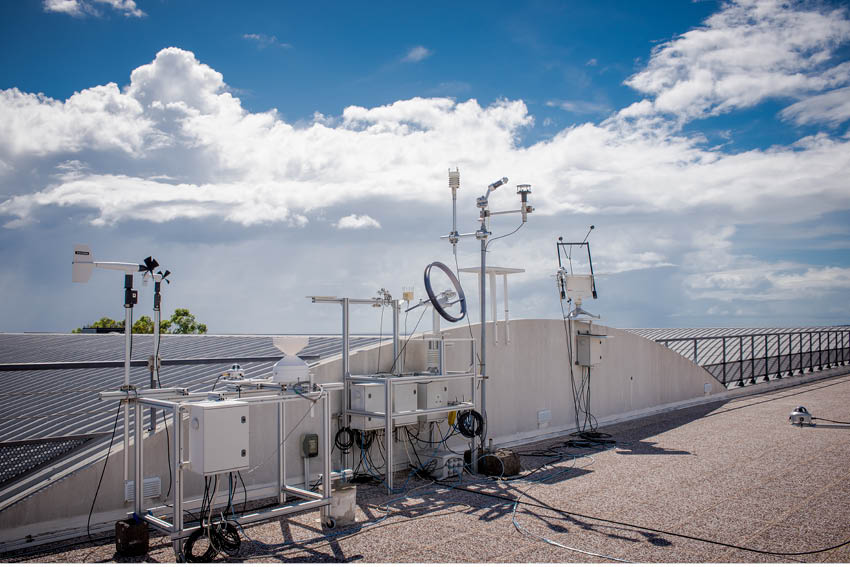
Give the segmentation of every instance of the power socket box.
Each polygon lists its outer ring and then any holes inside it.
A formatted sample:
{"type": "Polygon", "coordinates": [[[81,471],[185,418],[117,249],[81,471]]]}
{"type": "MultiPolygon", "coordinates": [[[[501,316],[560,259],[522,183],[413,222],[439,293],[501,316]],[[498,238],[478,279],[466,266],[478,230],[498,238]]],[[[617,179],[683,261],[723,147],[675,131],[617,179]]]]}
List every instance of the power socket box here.
{"type": "MultiPolygon", "coordinates": [[[[448,405],[448,382],[431,382],[418,384],[418,410],[426,409],[443,408],[448,405]]],[[[445,418],[447,413],[431,413],[429,414],[420,414],[419,421],[437,421],[445,418]]]]}
{"type": "MultiPolygon", "coordinates": [[[[350,385],[351,410],[375,412],[384,414],[385,408],[384,383],[360,383],[350,385]]],[[[402,383],[394,386],[394,413],[418,410],[418,401],[417,392],[420,385],[415,383],[402,383]]],[[[366,430],[381,429],[385,427],[383,417],[373,417],[357,415],[351,415],[351,429],[366,430]]],[[[396,426],[412,424],[417,422],[417,415],[396,417],[395,422],[396,426]]]]}
{"type": "Polygon", "coordinates": [[[207,401],[190,404],[189,438],[190,456],[190,470],[205,475],[239,470],[248,468],[250,456],[249,451],[249,404],[236,400],[227,401],[207,401]]]}
{"type": "Polygon", "coordinates": [[[464,456],[449,452],[442,452],[432,456],[428,456],[427,461],[423,458],[425,465],[431,472],[431,476],[437,480],[444,480],[449,477],[461,475],[464,467],[464,456]]]}

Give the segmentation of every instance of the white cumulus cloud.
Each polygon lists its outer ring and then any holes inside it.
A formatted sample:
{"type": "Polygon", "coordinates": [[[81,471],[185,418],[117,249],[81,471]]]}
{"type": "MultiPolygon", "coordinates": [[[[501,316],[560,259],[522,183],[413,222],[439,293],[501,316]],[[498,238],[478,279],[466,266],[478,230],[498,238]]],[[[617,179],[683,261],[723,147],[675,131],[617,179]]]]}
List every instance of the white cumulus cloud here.
{"type": "Polygon", "coordinates": [[[830,61],[837,48],[850,39],[850,26],[846,7],[828,9],[807,3],[775,0],[741,0],[725,4],[721,11],[708,18],[705,24],[656,47],[646,68],[625,81],[629,86],[654,97],[653,105],[643,109],[672,114],[689,119],[724,113],[734,109],[751,107],[769,97],[806,97],[809,93],[848,84],[850,80],[850,62],[834,66],[830,61]]]}
{"type": "Polygon", "coordinates": [[[44,0],[43,7],[46,12],[64,13],[76,17],[83,17],[87,15],[100,16],[101,14],[97,6],[106,6],[127,17],[142,17],[146,15],[142,10],[138,8],[134,0],[44,0]]]}
{"type": "Polygon", "coordinates": [[[353,229],[376,228],[381,228],[380,223],[376,220],[368,215],[362,215],[352,214],[347,216],[342,217],[334,226],[339,229],[353,229]]]}

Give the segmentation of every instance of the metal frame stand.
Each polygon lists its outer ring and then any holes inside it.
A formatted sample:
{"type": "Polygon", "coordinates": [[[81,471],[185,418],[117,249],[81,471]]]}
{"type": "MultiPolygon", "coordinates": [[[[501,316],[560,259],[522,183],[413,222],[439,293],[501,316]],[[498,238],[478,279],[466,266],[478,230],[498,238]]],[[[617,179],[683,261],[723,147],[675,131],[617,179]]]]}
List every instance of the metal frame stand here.
{"type": "MultiPolygon", "coordinates": [[[[441,342],[440,351],[440,371],[439,375],[429,374],[417,374],[405,376],[401,371],[388,375],[384,374],[368,375],[352,375],[350,371],[350,304],[380,306],[382,302],[392,305],[393,313],[393,360],[399,359],[399,327],[400,301],[391,299],[388,293],[382,297],[366,299],[343,298],[322,296],[309,296],[313,303],[336,303],[342,306],[342,339],[343,427],[350,427],[351,415],[361,415],[384,419],[386,446],[385,475],[388,492],[392,492],[393,433],[396,418],[425,414],[446,413],[468,409],[478,409],[475,400],[475,393],[479,378],[473,367],[473,372],[449,372],[444,369],[444,352],[442,343],[445,339],[435,338],[441,342]],[[435,408],[397,413],[393,411],[394,403],[394,386],[399,383],[410,382],[425,383],[461,379],[470,379],[470,402],[464,402],[443,408],[435,408]],[[382,382],[384,386],[385,400],[384,412],[368,412],[351,409],[350,387],[352,383],[382,382]]],[[[351,468],[353,464],[353,456],[350,452],[343,456],[343,469],[351,468]]],[[[469,339],[453,339],[458,342],[470,342],[474,361],[475,342],[469,339]]],[[[473,464],[477,462],[476,454],[473,450],[473,464]]]]}
{"type": "Polygon", "coordinates": [[[190,535],[197,527],[196,522],[184,523],[184,473],[190,461],[186,459],[186,449],[183,442],[183,414],[189,412],[190,403],[212,399],[217,400],[236,399],[252,405],[277,404],[279,417],[285,417],[285,405],[291,402],[303,402],[306,396],[322,408],[322,455],[323,467],[321,493],[287,484],[285,466],[286,433],[283,418],[278,424],[278,449],[280,453],[277,469],[277,482],[280,496],[279,505],[248,513],[231,516],[243,526],[282,516],[319,508],[323,525],[329,525],[331,497],[331,414],[329,390],[322,389],[301,394],[289,393],[278,384],[256,384],[257,390],[234,392],[203,392],[191,394],[184,388],[171,388],[144,390],[124,390],[99,393],[102,400],[119,400],[125,404],[125,413],[133,406],[135,421],[133,436],[135,459],[132,476],[135,498],[132,515],[170,537],[177,558],[182,559],[180,540],[190,535]],[[174,475],[170,522],[144,507],[144,452],[142,416],[145,407],[160,409],[171,413],[173,418],[172,439],[173,453],[170,457],[174,475]],[[287,495],[295,496],[302,501],[285,504],[287,495]]]}

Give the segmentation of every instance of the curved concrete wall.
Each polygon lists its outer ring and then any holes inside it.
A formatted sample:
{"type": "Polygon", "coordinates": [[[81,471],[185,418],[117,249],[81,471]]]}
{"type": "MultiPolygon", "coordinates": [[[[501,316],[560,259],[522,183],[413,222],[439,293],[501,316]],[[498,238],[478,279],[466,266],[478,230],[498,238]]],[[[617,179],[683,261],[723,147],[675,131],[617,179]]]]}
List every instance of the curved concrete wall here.
{"type": "MultiPolygon", "coordinates": [[[[571,365],[578,382],[582,371],[568,359],[565,328],[562,320],[515,320],[510,322],[511,343],[505,344],[503,331],[497,344],[490,331],[487,345],[488,369],[487,391],[488,435],[498,444],[509,444],[575,430],[575,416],[570,378],[571,365]],[[548,422],[540,423],[539,414],[542,410],[552,413],[548,422]]],[[[593,324],[593,332],[611,337],[604,343],[602,364],[591,369],[591,411],[601,424],[661,410],[705,397],[726,390],[708,372],[663,346],[628,332],[593,324]]],[[[0,542],[24,541],[30,535],[36,544],[48,540],[43,536],[67,528],[66,535],[85,533],[86,518],[102,467],[102,460],[67,476],[0,513],[0,542]]],[[[261,406],[252,408],[251,425],[252,467],[265,460],[264,466],[245,478],[254,497],[274,495],[276,436],[275,409],[261,406]]],[[[121,452],[113,450],[95,508],[93,525],[124,517],[127,507],[123,501],[121,452]]],[[[307,416],[287,444],[287,474],[291,485],[303,480],[303,464],[299,450],[301,432],[320,432],[320,410],[313,417],[307,416]]],[[[473,365],[467,324],[443,331],[446,338],[460,339],[445,350],[448,369],[465,370],[473,365]]],[[[161,476],[163,494],[168,490],[168,470],[165,459],[166,448],[161,428],[158,434],[145,440],[145,476],[161,476]]],[[[377,345],[352,353],[350,360],[352,374],[372,374],[379,368],[379,349],[377,345]]],[[[426,343],[415,339],[408,344],[403,355],[406,372],[425,369],[426,343]]],[[[332,357],[313,369],[317,383],[340,382],[341,378],[341,357],[332,357]]],[[[286,423],[291,430],[305,414],[307,402],[288,404],[286,423]]],[[[200,475],[186,473],[186,497],[197,497],[204,488],[200,475]]],[[[393,363],[392,344],[389,340],[380,346],[380,370],[388,371],[393,363]]],[[[469,400],[468,381],[450,383],[449,399],[469,400]]],[[[335,414],[342,410],[342,392],[333,392],[331,402],[335,414]]],[[[403,467],[407,457],[400,444],[394,453],[403,467]]],[[[587,323],[577,323],[572,331],[587,332],[587,323]]],[[[473,337],[479,337],[479,324],[470,326],[473,337]]],[[[333,468],[339,468],[339,453],[334,451],[333,468]]],[[[145,503],[149,507],[164,502],[158,498],[145,503]]],[[[319,466],[316,462],[312,473],[318,472],[319,466]]]]}
{"type": "MultiPolygon", "coordinates": [[[[576,429],[570,373],[571,366],[577,385],[581,379],[581,368],[568,358],[566,325],[560,320],[516,320],[510,322],[510,343],[506,344],[500,327],[500,342],[495,344],[492,323],[488,323],[487,366],[487,388],[488,434],[497,443],[507,443],[576,429]],[[539,421],[539,411],[551,411],[551,418],[546,424],[539,421]]],[[[666,407],[699,399],[725,390],[720,382],[700,367],[667,348],[629,332],[594,324],[591,333],[607,335],[602,351],[603,363],[592,368],[590,374],[590,411],[602,424],[660,410],[666,407]]],[[[453,337],[469,337],[469,329],[465,326],[445,331],[445,335],[453,337]]],[[[590,331],[588,323],[576,323],[572,329],[572,347],[575,354],[575,333],[590,331]]],[[[480,325],[472,325],[472,334],[477,338],[480,333],[480,325]]]]}

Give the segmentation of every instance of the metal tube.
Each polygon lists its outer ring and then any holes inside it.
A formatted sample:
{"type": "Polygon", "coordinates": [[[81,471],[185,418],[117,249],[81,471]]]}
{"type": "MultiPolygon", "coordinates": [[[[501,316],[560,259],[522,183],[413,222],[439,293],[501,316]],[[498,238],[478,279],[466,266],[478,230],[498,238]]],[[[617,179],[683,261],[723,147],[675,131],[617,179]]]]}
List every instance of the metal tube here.
{"type": "Polygon", "coordinates": [[[726,377],[726,337],[722,337],[722,381],[725,386],[727,382],[726,377]]]}
{"type": "Polygon", "coordinates": [[[752,383],[754,384],[756,383],[755,368],[754,366],[755,358],[754,341],[755,337],[751,335],[751,354],[750,352],[751,358],[751,375],[752,383]]]}
{"type": "Polygon", "coordinates": [[[142,516],[143,520],[150,524],[155,528],[167,534],[171,533],[173,528],[172,524],[166,521],[147,513],[142,516]]]}
{"type": "Polygon", "coordinates": [[[183,425],[182,414],[179,408],[173,412],[173,442],[174,452],[172,460],[174,475],[172,506],[174,531],[178,533],[182,531],[183,525],[183,451],[184,453],[182,427],[183,425]]]}
{"type": "MultiPolygon", "coordinates": [[[[323,400],[323,436],[324,442],[322,494],[325,500],[330,500],[332,493],[331,462],[332,445],[331,438],[331,417],[330,394],[326,391],[323,400]]],[[[330,517],[330,506],[322,508],[325,516],[330,517]]]]}
{"type": "Polygon", "coordinates": [[[509,316],[508,293],[508,285],[507,272],[503,276],[504,309],[504,320],[505,340],[505,344],[510,344],[509,321],[509,316]]]}
{"type": "Polygon", "coordinates": [[[392,494],[393,482],[392,473],[393,451],[392,435],[393,431],[393,399],[394,391],[392,385],[392,380],[387,380],[384,382],[385,396],[385,412],[384,416],[385,440],[385,475],[388,494],[392,494]]]}
{"type": "MultiPolygon", "coordinates": [[[[458,402],[457,404],[440,408],[426,408],[396,413],[391,414],[393,418],[415,416],[427,414],[438,414],[442,413],[447,414],[450,412],[466,409],[474,409],[474,402],[458,402]]],[[[384,412],[373,412],[362,410],[350,410],[351,415],[372,417],[375,418],[384,418],[384,412]]]]}
{"type": "Polygon", "coordinates": [[[134,472],[134,491],[135,495],[134,510],[137,517],[141,517],[143,513],[144,497],[144,480],[143,457],[144,442],[143,423],[143,406],[136,401],[134,404],[134,417],[135,423],[133,441],[135,453],[134,472]]]}
{"type": "MultiPolygon", "coordinates": [[[[130,368],[132,332],[132,306],[125,306],[125,346],[124,377],[123,384],[126,388],[130,383],[130,368]]],[[[124,478],[125,484],[129,477],[129,404],[124,404],[123,421],[124,465],[124,478]]],[[[127,278],[129,278],[132,286],[132,276],[128,274],[127,278]]]]}
{"type": "Polygon", "coordinates": [[[285,416],[283,408],[285,404],[282,400],[277,406],[277,429],[276,433],[278,453],[277,466],[277,493],[278,503],[285,503],[285,496],[283,489],[285,483],[284,479],[285,461],[285,453],[282,447],[285,433],[284,428],[284,422],[285,416]]]}
{"type": "MultiPolygon", "coordinates": [[[[254,523],[281,516],[309,510],[330,505],[330,499],[320,499],[290,504],[272,509],[265,512],[260,512],[243,515],[235,518],[240,524],[245,525],[250,523],[254,523]]],[[[180,535],[185,537],[191,532],[180,535]]]]}
{"type": "Polygon", "coordinates": [[[766,335],[764,336],[765,364],[765,381],[769,381],[769,351],[768,336],[766,335]]]}
{"type": "MultiPolygon", "coordinates": [[[[286,401],[280,403],[281,425],[279,434],[281,437],[278,447],[280,452],[279,456],[281,475],[281,485],[285,488],[287,484],[287,467],[285,434],[286,430],[286,401]]],[[[280,495],[279,501],[283,504],[286,500],[286,494],[285,492],[280,495]]]]}
{"type": "MultiPolygon", "coordinates": [[[[347,428],[350,424],[350,418],[347,412],[350,407],[350,385],[348,380],[350,376],[350,363],[349,359],[350,351],[349,321],[350,307],[350,302],[349,298],[342,298],[342,305],[342,380],[344,385],[343,389],[342,412],[342,426],[347,428]]],[[[353,461],[353,454],[350,452],[343,455],[343,468],[351,468],[353,461]]]]}
{"type": "Polygon", "coordinates": [[[494,339],[494,344],[498,344],[499,340],[497,312],[497,299],[496,294],[495,273],[490,273],[489,275],[491,291],[491,316],[493,321],[494,339]]]}
{"type": "MultiPolygon", "coordinates": [[[[159,356],[160,334],[160,323],[161,317],[159,296],[161,283],[157,281],[155,284],[154,317],[154,345],[152,359],[150,386],[153,389],[157,388],[159,381],[159,356]]],[[[153,434],[156,430],[156,409],[150,408],[150,424],[149,431],[153,434]]]]}
{"type": "MultiPolygon", "coordinates": [[[[392,313],[393,321],[392,319],[393,339],[393,361],[397,360],[399,353],[399,339],[400,317],[400,301],[396,299],[392,301],[392,313]]],[[[399,364],[400,372],[398,373],[403,373],[404,367],[403,359],[399,364]]],[[[390,367],[390,372],[394,372],[394,369],[390,367]]],[[[378,369],[379,373],[380,369],[378,369]]]]}
{"type": "MultiPolygon", "coordinates": [[[[486,423],[487,416],[486,393],[487,382],[486,363],[486,242],[486,235],[481,241],[480,301],[481,317],[481,327],[480,332],[481,336],[480,347],[481,351],[480,364],[480,373],[482,380],[480,390],[482,415],[486,423]]],[[[480,437],[479,444],[483,450],[485,434],[480,437]]],[[[482,221],[481,231],[486,233],[486,226],[482,221]]],[[[476,463],[473,468],[477,472],[476,463]]]]}
{"type": "Polygon", "coordinates": [[[284,491],[297,497],[305,499],[317,500],[322,498],[322,494],[317,492],[298,488],[294,486],[285,485],[284,491]]]}
{"type": "Polygon", "coordinates": [[[739,336],[739,378],[743,384],[744,373],[743,375],[743,336],[739,336]]]}

